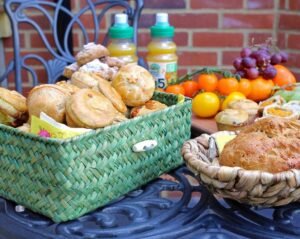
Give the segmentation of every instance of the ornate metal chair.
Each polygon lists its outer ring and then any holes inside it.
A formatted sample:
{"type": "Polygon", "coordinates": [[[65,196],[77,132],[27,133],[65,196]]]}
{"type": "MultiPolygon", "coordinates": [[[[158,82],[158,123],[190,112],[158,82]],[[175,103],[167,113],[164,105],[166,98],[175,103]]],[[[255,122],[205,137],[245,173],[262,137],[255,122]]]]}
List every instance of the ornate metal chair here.
{"type": "Polygon", "coordinates": [[[4,7],[10,19],[13,33],[13,38],[14,58],[9,63],[4,75],[0,76],[0,83],[6,79],[10,74],[14,74],[15,89],[21,93],[23,89],[24,78],[22,72],[26,72],[30,79],[30,84],[35,85],[41,83],[38,78],[37,69],[43,68],[46,73],[47,81],[42,83],[54,83],[59,79],[65,66],[74,62],[72,42],[72,30],[76,29],[83,37],[83,43],[94,42],[100,42],[105,45],[107,42],[107,37],[101,37],[107,33],[100,30],[100,26],[104,16],[110,11],[118,12],[123,11],[128,14],[131,23],[135,31],[134,41],[137,45],[137,32],[140,15],[144,5],[143,0],[96,0],[72,1],[82,6],[78,12],[74,12],[67,6],[70,1],[62,0],[53,1],[45,0],[6,0],[4,7]],[[20,29],[24,24],[29,25],[38,33],[47,50],[51,56],[49,60],[42,56],[31,51],[33,49],[25,49],[21,47],[20,34],[20,29]],[[53,40],[49,41],[49,32],[44,31],[43,27],[46,23],[50,24],[51,36],[53,40]],[[35,14],[43,15],[43,20],[36,21],[35,14]],[[92,34],[87,31],[87,27],[94,29],[92,34]],[[89,13],[89,18],[83,18],[89,13]],[[33,61],[36,64],[32,65],[33,61]]]}

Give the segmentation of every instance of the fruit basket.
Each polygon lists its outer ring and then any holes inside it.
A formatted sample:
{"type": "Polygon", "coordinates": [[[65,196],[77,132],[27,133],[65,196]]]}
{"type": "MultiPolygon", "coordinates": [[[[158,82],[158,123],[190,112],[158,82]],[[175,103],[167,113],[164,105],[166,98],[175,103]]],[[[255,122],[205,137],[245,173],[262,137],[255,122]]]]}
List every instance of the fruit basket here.
{"type": "Polygon", "coordinates": [[[182,148],[182,155],[188,167],[197,177],[214,195],[239,201],[239,202],[257,206],[270,207],[284,205],[299,200],[300,196],[300,170],[294,169],[277,173],[272,173],[255,170],[247,170],[237,167],[220,166],[217,155],[216,148],[212,147],[209,147],[209,136],[203,133],[202,135],[194,139],[185,142],[182,148]]]}
{"type": "Polygon", "coordinates": [[[191,117],[191,101],[187,99],[179,104],[177,95],[156,92],[152,98],[170,106],[166,109],[125,121],[121,123],[99,129],[68,139],[63,140],[47,138],[43,138],[23,132],[11,127],[0,125],[0,196],[12,200],[34,211],[49,217],[56,222],[74,219],[107,203],[144,184],[164,173],[173,169],[183,163],[180,151],[182,144],[190,137],[191,117]],[[132,148],[138,144],[147,140],[151,140],[157,143],[157,147],[140,152],[134,152],[132,148]]]}

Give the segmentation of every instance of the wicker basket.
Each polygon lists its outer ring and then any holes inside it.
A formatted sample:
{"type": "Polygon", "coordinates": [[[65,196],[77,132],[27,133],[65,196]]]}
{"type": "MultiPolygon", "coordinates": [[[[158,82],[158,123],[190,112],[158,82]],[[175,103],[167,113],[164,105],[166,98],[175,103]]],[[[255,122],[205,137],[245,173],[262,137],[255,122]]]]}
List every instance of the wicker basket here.
{"type": "Polygon", "coordinates": [[[133,119],[66,140],[48,139],[25,133],[10,127],[0,125],[0,195],[39,213],[49,217],[56,222],[74,219],[111,201],[140,186],[183,163],[180,151],[182,144],[190,137],[191,117],[191,101],[187,98],[184,103],[177,104],[178,97],[172,94],[156,93],[153,98],[170,106],[166,109],[133,119]],[[137,153],[132,151],[132,146],[142,141],[150,139],[158,142],[157,146],[151,150],[137,153]]]}
{"type": "Polygon", "coordinates": [[[279,173],[274,174],[266,172],[250,170],[246,170],[239,167],[234,167],[220,166],[217,157],[212,158],[210,155],[217,155],[216,152],[211,152],[211,149],[208,145],[208,136],[204,134],[196,138],[185,142],[182,148],[182,155],[189,169],[194,172],[202,184],[203,183],[214,195],[236,200],[242,203],[246,203],[252,205],[258,205],[266,207],[286,205],[291,202],[298,201],[300,197],[300,170],[295,169],[279,173]]]}

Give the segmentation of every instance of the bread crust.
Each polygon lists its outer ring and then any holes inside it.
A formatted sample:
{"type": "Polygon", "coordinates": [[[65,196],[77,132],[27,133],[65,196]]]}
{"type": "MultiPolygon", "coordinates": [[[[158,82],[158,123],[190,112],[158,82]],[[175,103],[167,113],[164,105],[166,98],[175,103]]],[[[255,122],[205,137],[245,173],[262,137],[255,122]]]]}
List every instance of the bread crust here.
{"type": "Polygon", "coordinates": [[[276,173],[292,169],[300,169],[300,123],[296,121],[274,117],[270,117],[258,121],[251,125],[247,126],[239,133],[235,139],[226,144],[220,156],[220,165],[233,167],[237,166],[249,170],[259,170],[272,173],[276,173]]]}

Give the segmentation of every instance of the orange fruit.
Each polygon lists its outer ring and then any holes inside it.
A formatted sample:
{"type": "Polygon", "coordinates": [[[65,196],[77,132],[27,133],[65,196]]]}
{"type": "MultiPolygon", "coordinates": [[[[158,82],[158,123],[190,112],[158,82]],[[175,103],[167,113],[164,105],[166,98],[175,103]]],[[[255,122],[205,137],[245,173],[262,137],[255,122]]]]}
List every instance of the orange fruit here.
{"type": "Polygon", "coordinates": [[[207,92],[212,92],[216,90],[218,82],[218,79],[216,75],[214,74],[200,74],[198,77],[198,85],[199,89],[203,90],[207,92]]]}
{"type": "Polygon", "coordinates": [[[296,83],[296,79],[292,72],[289,69],[282,65],[275,65],[274,67],[276,68],[277,72],[276,76],[272,79],[275,85],[281,86],[289,84],[296,83]]]}
{"type": "Polygon", "coordinates": [[[274,86],[274,84],[272,80],[267,80],[261,77],[259,77],[251,81],[251,92],[248,96],[247,98],[255,101],[259,101],[267,99],[271,95],[272,89],[274,86]]]}
{"type": "Polygon", "coordinates": [[[185,91],[185,96],[192,98],[197,93],[199,88],[198,87],[198,83],[196,81],[190,80],[188,81],[186,81],[181,84],[185,91]]]}
{"type": "Polygon", "coordinates": [[[251,92],[251,81],[247,79],[243,78],[241,80],[240,78],[238,89],[238,91],[242,93],[247,97],[251,92]]]}
{"type": "Polygon", "coordinates": [[[217,90],[223,95],[228,95],[233,92],[238,91],[239,85],[239,83],[237,79],[233,78],[223,78],[218,81],[217,90]]]}
{"type": "Polygon", "coordinates": [[[184,87],[178,84],[174,84],[176,85],[171,85],[167,86],[167,89],[166,87],[165,92],[170,93],[176,94],[180,94],[185,95],[185,89],[183,88],[184,87]]]}

